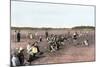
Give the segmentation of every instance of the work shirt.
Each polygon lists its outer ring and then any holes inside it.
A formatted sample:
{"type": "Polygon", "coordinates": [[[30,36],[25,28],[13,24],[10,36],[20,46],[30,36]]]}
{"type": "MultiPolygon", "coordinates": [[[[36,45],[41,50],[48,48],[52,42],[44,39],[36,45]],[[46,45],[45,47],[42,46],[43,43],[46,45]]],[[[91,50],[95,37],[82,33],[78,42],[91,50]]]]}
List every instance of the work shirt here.
{"type": "Polygon", "coordinates": [[[12,60],[12,65],[15,66],[19,66],[20,65],[20,61],[19,61],[18,57],[13,56],[11,62],[12,60]]]}

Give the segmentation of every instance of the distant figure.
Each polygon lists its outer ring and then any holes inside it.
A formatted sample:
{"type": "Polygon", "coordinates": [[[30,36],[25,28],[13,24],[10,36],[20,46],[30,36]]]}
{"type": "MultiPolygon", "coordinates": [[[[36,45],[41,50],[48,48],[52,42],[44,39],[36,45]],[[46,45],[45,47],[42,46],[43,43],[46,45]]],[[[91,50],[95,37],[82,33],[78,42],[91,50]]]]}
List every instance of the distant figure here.
{"type": "Polygon", "coordinates": [[[31,33],[29,33],[29,38],[32,39],[33,39],[33,34],[31,33]]]}
{"type": "Polygon", "coordinates": [[[86,47],[87,46],[89,45],[88,40],[84,40],[83,43],[86,47]]]}
{"type": "Polygon", "coordinates": [[[46,30],[45,35],[47,39],[48,36],[48,32],[46,30]]]}
{"type": "Polygon", "coordinates": [[[42,42],[42,37],[40,35],[39,40],[39,42],[42,42]]]}
{"type": "Polygon", "coordinates": [[[17,42],[20,42],[21,35],[19,30],[18,32],[17,35],[17,42]]]}
{"type": "Polygon", "coordinates": [[[16,53],[13,53],[11,61],[12,62],[12,66],[20,66],[20,63],[19,58],[18,58],[16,53]]]}
{"type": "Polygon", "coordinates": [[[35,32],[35,38],[38,38],[38,32],[35,32]]]}
{"type": "Polygon", "coordinates": [[[27,51],[28,55],[31,49],[31,45],[32,44],[28,43],[27,47],[27,51]]]}
{"type": "Polygon", "coordinates": [[[14,32],[15,37],[14,35],[15,42],[17,38],[16,33],[16,29],[14,32]]]}
{"type": "Polygon", "coordinates": [[[73,39],[76,40],[78,35],[78,33],[76,31],[73,35],[73,39]]]}

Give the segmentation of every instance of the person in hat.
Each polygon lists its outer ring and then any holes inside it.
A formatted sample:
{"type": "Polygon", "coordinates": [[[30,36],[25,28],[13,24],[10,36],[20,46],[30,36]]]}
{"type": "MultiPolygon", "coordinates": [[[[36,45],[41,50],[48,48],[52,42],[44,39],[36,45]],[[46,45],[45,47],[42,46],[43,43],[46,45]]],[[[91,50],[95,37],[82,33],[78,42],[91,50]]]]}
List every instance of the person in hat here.
{"type": "Polygon", "coordinates": [[[28,60],[27,60],[31,66],[31,63],[33,60],[35,56],[35,53],[37,53],[37,49],[33,46],[35,45],[33,44],[28,48],[27,46],[28,50],[28,60]]]}
{"type": "Polygon", "coordinates": [[[19,49],[18,56],[20,63],[21,66],[25,65],[24,64],[24,56],[23,52],[24,50],[21,46],[19,49]]]}
{"type": "Polygon", "coordinates": [[[40,35],[39,40],[39,42],[42,42],[42,37],[40,35]]]}
{"type": "Polygon", "coordinates": [[[21,35],[19,30],[18,32],[17,35],[17,42],[20,42],[21,35]]]}
{"type": "Polygon", "coordinates": [[[48,36],[48,32],[46,30],[45,35],[47,39],[48,36]]]}
{"type": "Polygon", "coordinates": [[[38,47],[38,42],[37,41],[33,44],[32,45],[32,52],[34,55],[34,56],[38,53],[40,52],[39,45],[38,47]]]}

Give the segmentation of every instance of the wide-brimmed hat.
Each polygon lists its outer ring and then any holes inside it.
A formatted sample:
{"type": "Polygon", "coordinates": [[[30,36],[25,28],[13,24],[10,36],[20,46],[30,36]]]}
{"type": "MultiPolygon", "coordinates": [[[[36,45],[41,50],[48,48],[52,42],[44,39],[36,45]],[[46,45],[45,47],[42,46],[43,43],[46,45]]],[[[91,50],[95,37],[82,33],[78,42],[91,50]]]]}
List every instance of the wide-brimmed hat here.
{"type": "Polygon", "coordinates": [[[19,53],[24,50],[21,46],[19,49],[19,53]]]}

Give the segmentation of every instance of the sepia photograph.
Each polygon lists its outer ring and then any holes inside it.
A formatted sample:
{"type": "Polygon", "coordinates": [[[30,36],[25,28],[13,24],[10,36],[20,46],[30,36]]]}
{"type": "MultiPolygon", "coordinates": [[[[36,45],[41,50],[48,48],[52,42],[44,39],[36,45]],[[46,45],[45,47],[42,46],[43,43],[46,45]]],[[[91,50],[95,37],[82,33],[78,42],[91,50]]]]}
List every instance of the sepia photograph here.
{"type": "Polygon", "coordinates": [[[11,20],[10,25],[11,23],[10,30],[10,53],[10,64],[12,67],[21,66],[30,66],[39,65],[56,64],[71,63],[90,62],[94,62],[95,60],[95,22],[96,24],[95,17],[95,9],[96,9],[94,5],[83,5],[73,4],[61,3],[45,2],[33,1],[11,0],[11,8],[10,6],[11,12],[11,20]]]}

